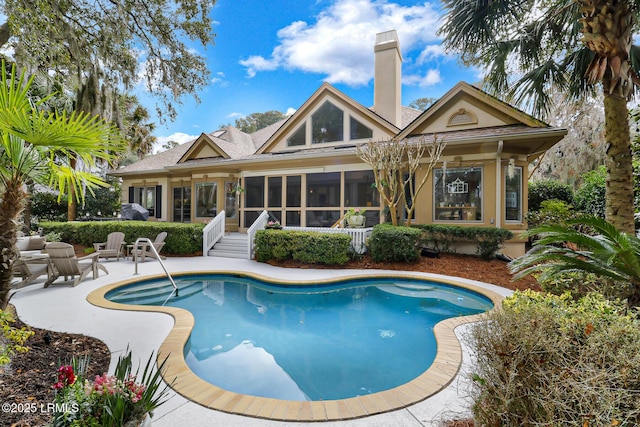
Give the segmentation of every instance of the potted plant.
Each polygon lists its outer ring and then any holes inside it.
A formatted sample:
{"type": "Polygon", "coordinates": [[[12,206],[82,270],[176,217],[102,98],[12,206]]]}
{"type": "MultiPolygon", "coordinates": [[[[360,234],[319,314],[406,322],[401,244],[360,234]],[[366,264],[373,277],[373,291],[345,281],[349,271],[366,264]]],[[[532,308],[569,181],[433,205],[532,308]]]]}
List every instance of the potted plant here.
{"type": "Polygon", "coordinates": [[[153,352],[148,361],[141,376],[132,373],[132,354],[128,350],[125,355],[119,358],[113,375],[104,374],[92,380],[85,378],[86,369],[88,365],[88,357],[79,360],[73,359],[70,365],[61,365],[57,372],[57,380],[53,386],[56,392],[52,427],[75,426],[106,426],[145,427],[150,426],[153,411],[167,400],[168,385],[163,385],[160,373],[164,367],[166,359],[159,365],[157,370],[153,370],[153,352]]]}
{"type": "Polygon", "coordinates": [[[282,227],[279,221],[270,221],[265,225],[265,229],[278,229],[276,230],[282,229],[282,227]]]}
{"type": "Polygon", "coordinates": [[[345,216],[346,221],[348,226],[352,228],[359,228],[364,227],[366,222],[366,218],[364,214],[367,210],[362,210],[358,208],[350,208],[347,212],[345,216]]]}

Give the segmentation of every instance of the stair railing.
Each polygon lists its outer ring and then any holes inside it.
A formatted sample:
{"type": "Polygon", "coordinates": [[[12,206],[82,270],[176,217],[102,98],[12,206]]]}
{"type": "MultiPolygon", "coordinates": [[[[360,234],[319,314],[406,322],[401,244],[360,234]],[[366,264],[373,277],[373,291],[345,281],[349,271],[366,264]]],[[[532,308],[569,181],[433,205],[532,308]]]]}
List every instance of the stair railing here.
{"type": "Polygon", "coordinates": [[[134,244],[133,249],[133,257],[135,265],[135,270],[134,275],[138,275],[138,254],[140,250],[146,250],[146,246],[148,246],[159,262],[173,286],[176,296],[178,296],[178,288],[174,280],[168,271],[155,247],[152,241],[148,238],[137,238],[134,244]]]}
{"type": "Polygon", "coordinates": [[[250,227],[247,232],[248,238],[248,259],[252,259],[253,257],[255,246],[255,235],[257,231],[264,228],[268,221],[269,217],[268,211],[264,210],[253,223],[250,227]]]}
{"type": "Polygon", "coordinates": [[[203,230],[203,256],[207,256],[208,251],[224,236],[226,224],[225,221],[226,215],[223,209],[209,224],[207,224],[203,230]]]}

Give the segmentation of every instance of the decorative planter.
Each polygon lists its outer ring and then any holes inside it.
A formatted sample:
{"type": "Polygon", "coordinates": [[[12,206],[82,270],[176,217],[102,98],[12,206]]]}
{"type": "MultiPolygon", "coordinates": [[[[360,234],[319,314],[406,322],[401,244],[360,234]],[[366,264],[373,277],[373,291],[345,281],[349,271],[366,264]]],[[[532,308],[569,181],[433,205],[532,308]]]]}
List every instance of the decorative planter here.
{"type": "Polygon", "coordinates": [[[349,227],[356,228],[360,228],[364,227],[366,220],[365,216],[363,215],[351,215],[346,217],[347,224],[349,227]]]}

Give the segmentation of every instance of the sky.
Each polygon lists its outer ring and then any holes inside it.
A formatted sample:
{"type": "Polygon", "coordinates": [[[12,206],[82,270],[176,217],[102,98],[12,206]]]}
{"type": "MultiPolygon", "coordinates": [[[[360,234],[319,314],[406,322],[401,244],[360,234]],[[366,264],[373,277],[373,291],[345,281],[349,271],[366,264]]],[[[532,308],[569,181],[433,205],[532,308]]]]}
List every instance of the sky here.
{"type": "MultiPolygon", "coordinates": [[[[212,132],[227,124],[234,124],[236,119],[257,112],[276,110],[286,113],[295,112],[325,81],[367,107],[373,106],[374,42],[377,33],[395,29],[398,33],[403,59],[402,103],[407,106],[414,100],[425,97],[440,97],[461,80],[474,83],[480,79],[480,71],[463,67],[456,56],[445,54],[436,33],[441,23],[443,12],[438,2],[367,0],[269,0],[218,0],[212,11],[215,37],[213,46],[197,49],[207,60],[211,76],[208,86],[199,91],[200,104],[188,97],[177,109],[178,115],[174,121],[161,124],[156,118],[158,146],[169,140],[183,143],[193,139],[203,132],[212,132]]],[[[155,100],[140,96],[150,113],[155,110],[155,100]]]]}

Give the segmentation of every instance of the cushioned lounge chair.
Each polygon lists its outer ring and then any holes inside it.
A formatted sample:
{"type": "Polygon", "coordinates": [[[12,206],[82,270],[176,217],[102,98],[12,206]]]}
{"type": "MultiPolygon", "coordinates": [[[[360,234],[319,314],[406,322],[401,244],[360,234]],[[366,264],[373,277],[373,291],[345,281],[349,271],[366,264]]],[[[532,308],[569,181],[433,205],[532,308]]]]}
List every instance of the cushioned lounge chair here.
{"type": "Polygon", "coordinates": [[[102,270],[108,274],[107,270],[103,265],[98,262],[98,252],[79,258],[75,257],[75,252],[73,246],[69,244],[60,242],[54,242],[48,244],[45,249],[49,255],[49,259],[53,270],[51,276],[45,283],[44,287],[48,287],[58,278],[63,276],[65,280],[78,276],[73,283],[74,287],[92,271],[94,280],[99,276],[98,269],[102,270]]]}
{"type": "Polygon", "coordinates": [[[111,232],[107,238],[107,242],[97,243],[93,244],[94,248],[98,254],[99,257],[106,258],[111,258],[116,257],[117,261],[119,261],[119,257],[123,255],[122,250],[122,246],[125,237],[124,233],[120,232],[111,232]]]}
{"type": "MultiPolygon", "coordinates": [[[[140,243],[138,247],[133,249],[133,259],[138,258],[138,261],[144,262],[146,257],[156,258],[154,252],[152,251],[147,243],[140,243]]],[[[161,249],[164,247],[165,243],[164,241],[167,235],[167,232],[160,232],[156,237],[153,243],[153,245],[157,253],[160,254],[161,249]]]]}

